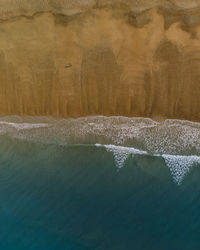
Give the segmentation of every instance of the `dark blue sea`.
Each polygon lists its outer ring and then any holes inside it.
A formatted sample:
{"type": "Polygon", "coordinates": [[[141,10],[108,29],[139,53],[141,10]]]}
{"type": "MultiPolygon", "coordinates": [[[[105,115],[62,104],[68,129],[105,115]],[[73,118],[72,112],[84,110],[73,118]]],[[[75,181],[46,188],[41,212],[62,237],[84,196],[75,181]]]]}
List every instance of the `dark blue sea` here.
{"type": "Polygon", "coordinates": [[[0,118],[0,250],[126,250],[200,250],[200,244],[200,139],[200,124],[186,121],[170,120],[159,122],[144,118],[106,117],[92,117],[67,120],[59,120],[41,117],[37,118],[29,117],[25,118],[12,116],[0,118]]]}

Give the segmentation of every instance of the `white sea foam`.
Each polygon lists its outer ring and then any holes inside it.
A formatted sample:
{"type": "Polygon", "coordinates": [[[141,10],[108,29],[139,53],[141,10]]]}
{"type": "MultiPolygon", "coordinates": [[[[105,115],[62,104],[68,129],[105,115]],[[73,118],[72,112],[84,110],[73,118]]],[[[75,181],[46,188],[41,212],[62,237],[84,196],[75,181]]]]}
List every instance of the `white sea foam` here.
{"type": "Polygon", "coordinates": [[[147,154],[147,152],[139,150],[134,148],[128,147],[118,146],[112,145],[108,145],[94,144],[97,146],[104,146],[108,152],[112,152],[113,154],[115,163],[118,168],[122,168],[123,167],[126,160],[129,156],[129,155],[133,156],[137,154],[147,154]]]}
{"type": "Polygon", "coordinates": [[[104,144],[107,151],[112,152],[114,157],[115,163],[119,168],[123,166],[129,155],[144,154],[150,154],[156,156],[162,156],[172,175],[175,182],[180,184],[193,165],[200,164],[199,160],[200,152],[200,123],[176,120],[167,120],[159,122],[146,118],[109,117],[100,116],[90,117],[84,117],[76,119],[56,119],[48,117],[32,117],[9,116],[5,117],[0,117],[0,135],[8,135],[15,138],[37,141],[45,143],[74,144],[104,144]]]}
{"type": "MultiPolygon", "coordinates": [[[[173,179],[176,184],[179,185],[183,182],[184,178],[189,172],[193,166],[200,164],[200,156],[188,155],[190,156],[178,155],[174,155],[162,154],[164,155],[158,154],[153,154],[153,156],[158,157],[162,157],[164,160],[166,165],[169,169],[173,179]]],[[[125,165],[125,162],[127,158],[131,155],[132,156],[140,154],[146,155],[149,154],[145,151],[142,151],[134,148],[111,145],[107,145],[95,144],[96,146],[100,147],[105,147],[108,152],[112,152],[113,154],[114,159],[116,167],[121,168],[125,165]]]]}
{"type": "Polygon", "coordinates": [[[162,155],[163,159],[164,157],[165,162],[169,169],[173,178],[174,182],[179,185],[183,182],[184,178],[189,172],[194,165],[200,164],[200,157],[198,156],[190,156],[172,155],[162,155]]]}
{"type": "Polygon", "coordinates": [[[104,144],[111,144],[121,146],[126,146],[135,148],[155,154],[168,154],[183,155],[187,154],[194,155],[200,155],[200,123],[196,123],[187,121],[172,120],[168,120],[161,122],[153,121],[152,119],[142,118],[112,117],[97,116],[95,117],[84,117],[76,119],[57,119],[46,117],[29,117],[9,116],[9,117],[0,117],[0,134],[7,133],[13,136],[28,139],[33,139],[50,142],[55,141],[62,143],[80,143],[93,144],[97,143],[104,144]]]}
{"type": "Polygon", "coordinates": [[[42,128],[50,126],[48,124],[40,123],[32,124],[34,123],[16,123],[10,122],[0,121],[0,126],[3,125],[7,126],[8,128],[9,126],[16,129],[17,130],[24,130],[38,128],[42,128]]]}

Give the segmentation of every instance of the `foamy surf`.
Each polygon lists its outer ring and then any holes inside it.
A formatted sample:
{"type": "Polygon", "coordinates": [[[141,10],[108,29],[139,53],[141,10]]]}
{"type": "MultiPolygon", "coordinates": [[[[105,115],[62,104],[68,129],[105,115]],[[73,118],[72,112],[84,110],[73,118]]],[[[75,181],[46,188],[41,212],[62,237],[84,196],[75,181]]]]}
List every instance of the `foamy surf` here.
{"type": "MultiPolygon", "coordinates": [[[[185,176],[188,174],[192,167],[197,166],[200,162],[200,157],[198,156],[190,155],[192,156],[176,155],[158,154],[154,154],[151,156],[158,157],[162,157],[164,160],[166,165],[169,169],[174,182],[178,185],[180,185],[183,181],[185,176]]],[[[112,145],[107,145],[95,144],[95,146],[100,147],[105,147],[106,150],[113,153],[114,161],[117,168],[121,168],[125,166],[125,162],[129,156],[135,157],[133,156],[138,155],[151,155],[144,151],[129,147],[124,147],[112,145]]]]}
{"type": "Polygon", "coordinates": [[[162,122],[158,122],[151,119],[143,118],[111,117],[98,116],[92,117],[85,117],[74,119],[56,119],[49,117],[29,117],[9,116],[0,118],[0,134],[7,134],[22,139],[31,140],[35,140],[40,142],[78,144],[94,144],[96,143],[109,145],[109,144],[128,147],[131,147],[154,154],[185,155],[200,155],[200,123],[196,123],[187,121],[171,120],[167,120],[162,122]]]}
{"type": "Polygon", "coordinates": [[[18,130],[27,130],[37,128],[42,128],[46,127],[46,128],[50,125],[43,123],[35,123],[37,124],[31,123],[16,123],[10,122],[0,121],[0,125],[1,127],[6,126],[8,128],[10,127],[15,129],[18,130]]]}
{"type": "Polygon", "coordinates": [[[122,168],[125,164],[125,162],[130,155],[134,156],[138,154],[151,155],[155,157],[162,157],[166,165],[169,169],[175,183],[180,185],[193,166],[200,164],[200,123],[176,120],[167,120],[159,122],[146,118],[109,117],[100,116],[88,117],[84,117],[76,119],[56,119],[49,117],[30,117],[9,116],[0,118],[0,135],[7,135],[11,137],[23,140],[27,140],[41,143],[65,145],[87,144],[99,146],[104,146],[108,152],[112,152],[114,158],[115,164],[118,168],[122,168]]]}
{"type": "Polygon", "coordinates": [[[115,163],[118,168],[122,168],[123,167],[126,160],[129,156],[130,155],[135,156],[133,155],[142,154],[147,154],[147,152],[143,151],[133,148],[119,146],[111,145],[106,145],[96,144],[94,145],[98,147],[101,146],[105,147],[108,152],[112,152],[114,157],[115,163]]]}
{"type": "Polygon", "coordinates": [[[173,155],[162,155],[162,156],[164,159],[166,164],[170,171],[172,176],[175,183],[179,185],[183,182],[184,178],[190,171],[192,167],[197,166],[200,164],[200,157],[198,156],[191,156],[173,155]]]}

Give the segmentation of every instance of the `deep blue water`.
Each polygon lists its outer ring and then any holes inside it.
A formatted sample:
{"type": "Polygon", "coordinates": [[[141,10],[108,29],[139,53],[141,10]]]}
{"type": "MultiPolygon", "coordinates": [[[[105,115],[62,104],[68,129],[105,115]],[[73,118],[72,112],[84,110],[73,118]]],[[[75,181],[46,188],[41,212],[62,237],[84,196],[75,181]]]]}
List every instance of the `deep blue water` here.
{"type": "Polygon", "coordinates": [[[64,146],[53,144],[45,144],[16,139],[5,135],[0,137],[0,250],[83,250],[87,249],[96,250],[185,250],[200,250],[200,168],[194,166],[181,185],[177,185],[172,179],[171,174],[162,157],[147,155],[130,156],[126,159],[124,167],[120,169],[116,168],[112,152],[108,152],[104,147],[98,147],[90,145],[72,145],[64,146]]]}

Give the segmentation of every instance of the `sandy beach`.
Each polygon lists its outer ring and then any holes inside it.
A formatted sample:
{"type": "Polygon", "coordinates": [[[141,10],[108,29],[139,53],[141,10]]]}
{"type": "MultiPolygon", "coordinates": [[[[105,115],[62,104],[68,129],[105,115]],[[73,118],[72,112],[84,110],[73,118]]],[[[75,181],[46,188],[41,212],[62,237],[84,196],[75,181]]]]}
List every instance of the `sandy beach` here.
{"type": "Polygon", "coordinates": [[[200,81],[200,1],[194,1],[133,1],[92,1],[45,1],[6,1],[1,0],[0,15],[0,115],[49,115],[59,117],[74,117],[96,115],[119,115],[133,117],[137,116],[158,119],[173,118],[200,121],[200,81]]]}

